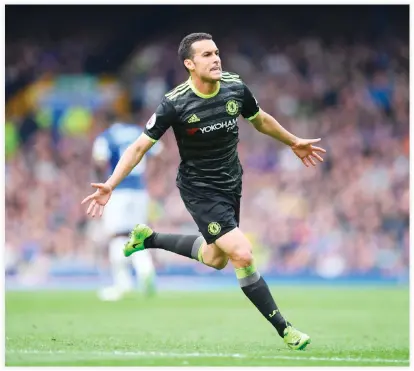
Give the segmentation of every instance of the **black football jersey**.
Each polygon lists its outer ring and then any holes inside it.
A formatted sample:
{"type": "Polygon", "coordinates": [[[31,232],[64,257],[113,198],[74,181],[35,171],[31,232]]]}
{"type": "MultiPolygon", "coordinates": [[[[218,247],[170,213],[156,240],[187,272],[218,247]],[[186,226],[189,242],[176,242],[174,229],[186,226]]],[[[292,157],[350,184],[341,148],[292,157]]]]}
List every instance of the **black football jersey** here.
{"type": "Polygon", "coordinates": [[[252,93],[238,75],[224,71],[216,92],[209,95],[200,94],[189,79],[165,95],[162,101],[146,125],[145,134],[154,141],[159,140],[169,127],[173,128],[181,159],[177,177],[177,186],[189,189],[213,189],[228,192],[233,192],[241,188],[242,167],[238,158],[237,145],[239,140],[238,129],[238,120],[239,114],[249,120],[255,118],[259,112],[259,106],[252,93]]]}

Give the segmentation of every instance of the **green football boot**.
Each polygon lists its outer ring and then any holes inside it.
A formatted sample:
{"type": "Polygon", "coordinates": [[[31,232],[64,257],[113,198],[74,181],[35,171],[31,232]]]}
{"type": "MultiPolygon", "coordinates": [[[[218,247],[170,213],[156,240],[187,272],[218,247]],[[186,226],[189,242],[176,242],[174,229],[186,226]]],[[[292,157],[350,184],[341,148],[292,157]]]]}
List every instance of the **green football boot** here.
{"type": "Polygon", "coordinates": [[[138,251],[144,250],[144,242],[147,238],[153,234],[153,230],[149,227],[144,224],[139,224],[131,231],[129,240],[126,244],[124,248],[124,256],[127,257],[138,251]]]}
{"type": "Polygon", "coordinates": [[[289,348],[293,350],[304,350],[308,344],[312,343],[311,342],[310,336],[306,334],[301,332],[290,325],[288,325],[286,329],[284,331],[284,341],[289,348]]]}

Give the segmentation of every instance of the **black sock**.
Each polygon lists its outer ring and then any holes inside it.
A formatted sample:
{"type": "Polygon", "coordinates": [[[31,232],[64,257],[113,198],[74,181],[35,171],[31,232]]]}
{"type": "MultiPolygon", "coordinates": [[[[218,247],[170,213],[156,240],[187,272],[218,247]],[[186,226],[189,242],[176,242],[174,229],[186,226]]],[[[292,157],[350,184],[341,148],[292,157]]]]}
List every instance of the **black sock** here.
{"type": "MultiPolygon", "coordinates": [[[[283,334],[284,330],[289,324],[284,318],[281,314],[274,300],[267,284],[257,271],[256,274],[256,278],[258,274],[260,278],[253,283],[246,282],[247,285],[241,287],[244,293],[249,299],[257,308],[268,321],[274,326],[280,336],[283,338],[283,334]]],[[[242,281],[239,279],[240,284],[242,285],[242,281]]],[[[246,280],[247,277],[243,279],[246,280]]]]}
{"type": "Polygon", "coordinates": [[[204,240],[203,236],[191,235],[186,235],[170,234],[158,233],[154,232],[151,236],[144,241],[145,248],[153,248],[167,250],[179,255],[187,257],[193,259],[198,260],[198,253],[201,246],[204,240]]]}

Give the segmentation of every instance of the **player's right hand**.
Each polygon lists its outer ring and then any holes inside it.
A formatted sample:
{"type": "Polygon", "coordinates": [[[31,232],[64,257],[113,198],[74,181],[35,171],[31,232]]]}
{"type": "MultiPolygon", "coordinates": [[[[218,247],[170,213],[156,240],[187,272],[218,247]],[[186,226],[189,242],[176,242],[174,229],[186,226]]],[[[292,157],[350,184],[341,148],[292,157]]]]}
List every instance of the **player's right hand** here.
{"type": "Polygon", "coordinates": [[[104,206],[106,205],[110,198],[112,193],[112,189],[109,185],[102,183],[91,183],[92,187],[96,188],[96,191],[92,194],[86,197],[80,204],[84,204],[91,201],[87,210],[87,215],[91,215],[93,217],[97,216],[102,216],[104,210],[104,206]]]}

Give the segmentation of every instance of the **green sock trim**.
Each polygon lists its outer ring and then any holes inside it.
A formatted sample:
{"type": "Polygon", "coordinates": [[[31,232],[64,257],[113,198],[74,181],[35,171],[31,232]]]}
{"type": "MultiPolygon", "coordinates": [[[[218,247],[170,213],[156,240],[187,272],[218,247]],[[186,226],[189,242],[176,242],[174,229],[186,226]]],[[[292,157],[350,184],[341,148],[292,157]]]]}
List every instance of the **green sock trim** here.
{"type": "Polygon", "coordinates": [[[240,279],[241,279],[245,278],[254,274],[257,270],[254,264],[251,265],[247,267],[237,268],[235,269],[237,278],[240,279]]]}
{"type": "Polygon", "coordinates": [[[198,261],[204,264],[202,256],[202,246],[201,246],[198,251],[198,261]]]}

